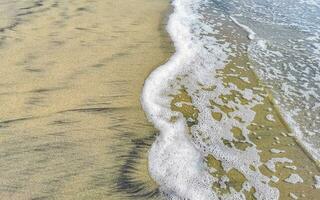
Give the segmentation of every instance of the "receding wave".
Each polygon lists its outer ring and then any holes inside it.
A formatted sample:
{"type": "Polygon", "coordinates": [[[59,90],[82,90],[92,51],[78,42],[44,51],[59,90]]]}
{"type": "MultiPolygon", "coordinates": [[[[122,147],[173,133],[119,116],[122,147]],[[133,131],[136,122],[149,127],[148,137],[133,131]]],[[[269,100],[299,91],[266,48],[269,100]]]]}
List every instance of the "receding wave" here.
{"type": "MultiPolygon", "coordinates": [[[[176,52],[167,63],[154,70],[145,82],[141,100],[145,111],[149,119],[160,132],[149,153],[149,168],[151,175],[160,186],[161,193],[171,199],[275,199],[279,199],[282,194],[294,198],[298,194],[306,196],[302,191],[311,181],[303,181],[305,175],[298,175],[303,164],[295,160],[298,154],[307,157],[301,149],[295,145],[295,139],[292,135],[291,130],[283,120],[267,87],[258,80],[252,65],[248,39],[256,41],[256,33],[238,19],[239,15],[230,15],[230,9],[220,1],[182,0],[174,0],[173,4],[174,10],[169,19],[167,29],[175,45],[176,52]],[[307,183],[298,190],[292,189],[279,190],[289,183],[295,184],[307,183]],[[298,169],[295,174],[287,169],[298,169]],[[247,32],[243,37],[242,28],[247,32]],[[213,9],[212,4],[220,6],[213,9]],[[240,29],[235,28],[236,23],[240,29]]],[[[316,165],[306,158],[313,171],[318,172],[316,165]]]]}

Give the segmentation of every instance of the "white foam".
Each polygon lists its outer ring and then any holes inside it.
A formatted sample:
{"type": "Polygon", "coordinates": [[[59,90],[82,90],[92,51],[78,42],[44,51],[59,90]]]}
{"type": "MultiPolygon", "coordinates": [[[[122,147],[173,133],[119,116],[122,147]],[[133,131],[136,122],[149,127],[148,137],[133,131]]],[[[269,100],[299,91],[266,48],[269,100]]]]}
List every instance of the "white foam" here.
{"type": "Polygon", "coordinates": [[[189,4],[182,0],[177,0],[173,2],[175,11],[170,17],[168,24],[167,29],[173,40],[176,48],[176,53],[171,57],[170,61],[154,70],[145,82],[141,98],[142,105],[147,114],[148,118],[153,122],[156,128],[160,131],[160,135],[156,140],[152,146],[149,155],[149,167],[152,177],[159,183],[161,191],[175,199],[216,199],[216,198],[210,187],[210,181],[208,173],[201,164],[203,159],[201,154],[187,138],[187,131],[185,121],[181,118],[174,123],[169,122],[172,112],[168,106],[170,105],[170,99],[162,93],[168,86],[169,80],[173,79],[181,69],[183,62],[197,50],[189,47],[195,47],[192,43],[190,29],[190,25],[196,18],[191,9],[189,4]]]}
{"type": "Polygon", "coordinates": [[[250,82],[248,77],[240,77],[241,80],[247,83],[251,83],[250,82]]]}
{"type": "Polygon", "coordinates": [[[315,145],[309,142],[304,139],[303,133],[298,123],[294,120],[292,116],[292,112],[285,110],[281,107],[279,107],[280,112],[285,120],[288,124],[293,130],[294,134],[290,134],[290,135],[295,137],[298,140],[296,140],[299,144],[302,147],[306,150],[311,158],[316,161],[320,161],[320,149],[315,145]]]}
{"type": "Polygon", "coordinates": [[[273,172],[276,172],[276,164],[279,163],[292,163],[293,161],[287,158],[273,158],[269,160],[265,163],[265,164],[268,169],[273,172]]]}
{"type": "Polygon", "coordinates": [[[299,0],[300,3],[305,4],[306,4],[318,7],[319,9],[320,7],[320,2],[316,0],[299,0]]]}
{"type": "Polygon", "coordinates": [[[292,166],[289,165],[285,166],[286,168],[294,170],[297,170],[297,167],[296,166],[292,166]]]}
{"type": "Polygon", "coordinates": [[[289,195],[291,198],[296,200],[297,198],[298,200],[298,196],[297,196],[293,193],[290,192],[289,195]]]}
{"type": "MultiPolygon", "coordinates": [[[[255,24],[254,29],[259,37],[252,41],[249,47],[249,53],[252,63],[259,71],[258,73],[265,83],[272,86],[272,91],[286,115],[288,115],[293,125],[293,131],[297,136],[300,142],[315,160],[320,161],[320,148],[319,143],[320,131],[319,133],[320,122],[317,118],[319,111],[319,86],[320,41],[320,34],[318,26],[319,22],[319,0],[300,0],[296,2],[281,2],[273,0],[269,2],[278,12],[282,16],[288,17],[286,21],[281,17],[276,21],[270,13],[265,12],[266,9],[256,10],[252,14],[244,12],[244,16],[236,19],[242,23],[249,24],[255,24]],[[297,31],[286,28],[289,26],[297,27],[297,31]],[[269,16],[272,21],[266,21],[269,16]],[[296,12],[289,12],[294,9],[296,12]],[[299,13],[303,13],[303,17],[299,13]]],[[[263,7],[266,6],[253,1],[252,3],[263,7]]],[[[255,7],[250,5],[251,9],[255,7]]],[[[238,10],[242,11],[242,7],[238,10]]]]}
{"type": "Polygon", "coordinates": [[[270,149],[270,152],[276,154],[283,153],[286,151],[282,150],[276,149],[272,148],[274,149],[270,149]]]}
{"type": "MultiPolygon", "coordinates": [[[[216,171],[212,169],[207,169],[204,163],[204,157],[209,154],[220,160],[224,170],[227,172],[232,169],[236,169],[244,175],[248,183],[257,190],[254,195],[257,199],[267,199],[274,200],[279,198],[279,190],[267,184],[270,179],[257,170],[252,170],[251,165],[257,168],[261,165],[259,153],[254,144],[249,140],[247,127],[253,122],[256,113],[251,109],[263,100],[251,90],[241,90],[234,84],[225,85],[221,78],[215,78],[216,70],[224,68],[229,52],[228,43],[220,44],[211,35],[212,28],[207,27],[204,20],[198,11],[204,1],[173,0],[174,11],[169,20],[167,29],[175,45],[176,52],[167,63],[154,70],[145,82],[141,98],[143,108],[146,112],[148,118],[160,132],[149,153],[149,166],[150,174],[160,186],[160,191],[168,195],[170,199],[188,199],[192,200],[211,199],[218,199],[218,197],[211,188],[214,181],[223,185],[228,179],[224,178],[216,180],[208,173],[216,171]],[[192,104],[199,111],[198,124],[191,126],[192,140],[189,134],[187,124],[181,113],[173,112],[170,108],[171,97],[168,95],[176,93],[183,86],[192,99],[192,104]],[[230,95],[232,91],[236,91],[252,103],[245,105],[235,101],[229,102],[225,105],[235,110],[229,113],[230,117],[223,116],[220,122],[212,120],[212,110],[208,109],[211,105],[209,100],[213,100],[218,104],[224,105],[220,95],[230,95]],[[241,128],[245,141],[253,146],[240,150],[234,147],[229,147],[224,144],[223,140],[231,141],[235,139],[231,131],[233,127],[241,128]],[[214,92],[201,89],[199,84],[208,88],[215,86],[214,92]],[[235,120],[235,116],[241,117],[243,123],[235,120]],[[174,116],[178,119],[174,121],[170,119],[174,116]],[[182,78],[178,82],[177,77],[182,78]],[[204,25],[208,28],[203,29],[204,25]]],[[[231,194],[219,197],[221,199],[244,199],[244,192],[248,188],[243,186],[240,192],[230,188],[231,194]]],[[[219,108],[215,106],[214,110],[222,112],[219,108]]]]}
{"type": "Polygon", "coordinates": [[[271,114],[267,114],[266,117],[267,120],[273,122],[275,122],[274,116],[271,114]]]}
{"type": "Polygon", "coordinates": [[[302,183],[304,182],[302,178],[297,174],[291,174],[289,177],[284,180],[285,182],[293,184],[302,183]]]}
{"type": "Polygon", "coordinates": [[[280,179],[276,176],[272,176],[271,179],[273,182],[277,183],[279,180],[280,179]]]}
{"type": "Polygon", "coordinates": [[[256,35],[256,34],[252,29],[245,25],[240,23],[235,17],[231,16],[230,15],[231,20],[240,27],[244,29],[248,34],[248,37],[250,40],[254,40],[256,35]]]}

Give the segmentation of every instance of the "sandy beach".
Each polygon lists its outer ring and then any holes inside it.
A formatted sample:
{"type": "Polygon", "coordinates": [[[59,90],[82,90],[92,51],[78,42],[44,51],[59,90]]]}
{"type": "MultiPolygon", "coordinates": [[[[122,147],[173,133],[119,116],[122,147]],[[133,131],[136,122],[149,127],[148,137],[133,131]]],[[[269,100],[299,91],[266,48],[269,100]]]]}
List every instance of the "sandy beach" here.
{"type": "MultiPolygon", "coordinates": [[[[166,63],[175,51],[170,38],[165,28],[171,9],[169,0],[79,0],[67,1],[59,0],[15,2],[5,0],[0,3],[0,111],[0,199],[8,200],[37,199],[81,199],[85,200],[104,199],[110,200],[131,199],[165,199],[160,195],[159,184],[149,175],[148,154],[151,146],[159,133],[147,119],[141,105],[141,94],[145,80],[154,69],[166,63]]],[[[231,115],[238,110],[227,105],[248,106],[252,104],[240,91],[250,90],[261,99],[252,109],[256,114],[248,126],[248,140],[241,127],[232,127],[232,140],[222,140],[225,146],[244,152],[248,148],[254,147],[258,150],[262,165],[252,169],[273,180],[269,185],[279,190],[281,200],[292,199],[291,192],[301,199],[316,200],[320,193],[314,186],[314,176],[319,174],[319,165],[301,145],[284,119],[268,87],[261,82],[252,68],[248,54],[239,51],[231,56],[227,65],[211,74],[213,79],[221,79],[224,86],[235,85],[239,90],[234,90],[229,94],[221,94],[215,99],[210,99],[211,120],[222,127],[227,120],[235,120],[241,124],[245,119],[231,115]],[[303,181],[296,184],[289,184],[285,181],[292,173],[299,174],[303,181]],[[281,161],[267,164],[271,159],[285,158],[292,161],[281,161]]],[[[199,124],[200,112],[183,82],[188,82],[188,74],[180,74],[170,81],[181,84],[179,91],[174,88],[163,94],[171,98],[169,107],[174,114],[168,123],[174,123],[179,117],[184,118],[192,142],[192,129],[199,124]]],[[[216,171],[210,173],[211,178],[220,181],[213,182],[211,190],[219,195],[224,195],[240,191],[247,180],[244,174],[235,168],[225,170],[221,161],[208,153],[202,160],[208,168],[213,167],[216,171]],[[220,183],[226,178],[230,181],[223,188],[220,183]]],[[[231,43],[237,40],[240,44],[248,42],[247,34],[239,27],[236,34],[228,30],[232,25],[226,22],[223,34],[214,37],[231,43]]],[[[216,93],[216,84],[208,87],[196,82],[203,91],[216,93]]],[[[246,199],[257,199],[254,195],[256,190],[252,188],[244,193],[246,199]]]]}
{"type": "Polygon", "coordinates": [[[167,0],[91,1],[86,0],[68,1],[50,1],[41,2],[27,1],[18,3],[7,1],[1,3],[9,8],[14,8],[21,13],[14,17],[8,10],[0,15],[11,19],[3,22],[5,28],[0,33],[1,40],[0,51],[1,62],[0,67],[0,146],[0,193],[1,199],[139,199],[151,198],[157,194],[157,187],[149,176],[147,166],[147,152],[155,134],[153,127],[146,120],[140,105],[140,93],[145,79],[151,71],[169,58],[172,48],[163,27],[169,4],[167,0]]]}

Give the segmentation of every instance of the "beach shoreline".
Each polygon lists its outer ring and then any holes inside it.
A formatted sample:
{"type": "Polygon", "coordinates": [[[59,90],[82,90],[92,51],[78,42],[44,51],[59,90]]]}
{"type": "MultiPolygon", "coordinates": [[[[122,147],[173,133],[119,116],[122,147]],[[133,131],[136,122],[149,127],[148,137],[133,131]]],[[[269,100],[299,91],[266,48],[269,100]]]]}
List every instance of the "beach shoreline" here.
{"type": "MultiPolygon", "coordinates": [[[[205,180],[211,179],[205,175],[202,163],[198,160],[200,156],[205,156],[204,162],[208,165],[214,180],[213,189],[218,195],[235,195],[234,188],[238,192],[242,191],[241,187],[251,178],[249,182],[255,186],[250,190],[244,189],[244,195],[250,199],[260,198],[283,199],[289,199],[296,195],[306,199],[315,199],[318,192],[314,187],[314,177],[320,172],[317,163],[310,156],[297,140],[288,126],[273,99],[268,87],[259,80],[256,72],[250,63],[250,59],[245,45],[255,38],[248,36],[246,30],[238,29],[233,23],[234,32],[226,33],[226,35],[216,34],[209,27],[205,27],[203,32],[197,25],[203,23],[197,9],[202,10],[199,6],[204,6],[199,2],[192,3],[178,0],[173,2],[176,12],[171,17],[171,25],[169,21],[168,30],[178,49],[169,62],[159,67],[148,78],[142,97],[144,107],[149,117],[161,133],[151,150],[151,173],[161,184],[166,194],[169,189],[174,187],[173,198],[176,194],[180,198],[213,198],[204,187],[196,187],[200,185],[206,185],[205,180]],[[192,66],[200,71],[203,64],[201,58],[206,59],[210,57],[215,49],[202,44],[200,40],[211,34],[214,35],[215,39],[228,41],[232,44],[236,39],[239,43],[239,51],[232,54],[226,59],[225,66],[219,66],[220,62],[212,62],[211,65],[219,65],[204,73],[205,80],[210,83],[206,74],[212,73],[212,82],[220,83],[211,85],[201,84],[201,78],[194,74],[200,73],[193,70],[192,66]],[[220,158],[216,158],[208,150],[210,146],[201,154],[204,145],[199,140],[210,140],[210,132],[200,132],[208,126],[214,127],[211,131],[218,130],[220,126],[228,129],[222,129],[221,138],[225,146],[237,150],[233,153],[238,155],[240,151],[256,148],[258,161],[253,161],[252,165],[248,166],[248,170],[244,170],[244,166],[232,165],[237,162],[231,159],[234,155],[225,155],[217,150],[220,158]],[[208,91],[212,93],[212,98],[207,109],[213,109],[212,116],[214,123],[210,122],[206,125],[198,119],[204,111],[203,106],[208,104],[202,100],[208,98],[208,91]],[[175,168],[179,169],[179,165],[186,166],[189,161],[191,175],[180,171],[174,171],[178,174],[176,179],[169,176],[171,169],[175,168]],[[298,184],[291,184],[286,180],[295,172],[302,177],[298,184]],[[261,179],[261,185],[256,178],[252,180],[252,175],[244,175],[249,171],[258,172],[261,179]],[[252,113],[251,116],[236,111],[240,108],[252,113]],[[188,177],[192,182],[185,182],[178,177],[188,177]],[[197,50],[207,54],[206,50],[201,51],[203,47],[209,51],[208,55],[201,55],[197,50]],[[223,139],[229,137],[229,127],[233,135],[234,139],[223,139]],[[185,191],[184,187],[192,188],[197,191],[185,191]],[[204,97],[200,98],[199,90],[203,90],[204,97]],[[232,116],[235,120],[225,125],[232,116]],[[191,19],[185,23],[186,14],[191,19]],[[243,119],[252,119],[245,124],[243,119]],[[242,124],[246,125],[241,129],[237,127],[242,124]],[[216,90],[217,86],[226,90],[216,90]],[[255,184],[260,184],[258,192],[255,184]],[[232,182],[223,183],[226,179],[232,182]],[[199,176],[203,176],[203,180],[199,180],[199,176]],[[198,32],[201,39],[197,40],[198,32]],[[227,186],[221,187],[221,182],[227,186]],[[197,83],[200,87],[195,90],[197,83]],[[174,140],[181,141],[174,144],[174,140]],[[242,117],[236,116],[237,112],[242,117]],[[226,170],[223,166],[229,166],[226,170]],[[186,142],[185,136],[189,137],[186,142]],[[265,187],[260,186],[265,183],[265,187]],[[201,67],[197,66],[198,62],[201,67]],[[186,148],[181,150],[180,147],[186,148]]],[[[217,142],[217,148],[224,148],[217,142]]],[[[229,19],[229,23],[235,20],[229,19]]],[[[213,139],[218,140],[219,136],[213,139]]]]}
{"type": "MultiPolygon", "coordinates": [[[[292,133],[270,91],[261,81],[251,64],[248,53],[241,49],[228,57],[226,63],[212,62],[203,73],[207,79],[202,80],[198,73],[206,63],[202,62],[219,51],[205,52],[205,56],[191,50],[200,49],[204,46],[200,41],[195,47],[187,30],[180,27],[186,26],[185,20],[190,18],[197,22],[199,15],[193,16],[191,10],[183,10],[193,5],[182,6],[185,1],[173,1],[171,6],[169,0],[88,1],[80,0],[67,2],[51,0],[40,3],[26,1],[15,3],[5,0],[3,11],[13,8],[13,12],[2,14],[4,20],[0,22],[0,56],[4,59],[0,66],[0,163],[0,196],[4,199],[110,199],[114,200],[131,199],[165,199],[167,195],[175,195],[179,198],[199,199],[204,196],[229,195],[233,192],[242,192],[247,199],[256,199],[255,179],[246,174],[246,167],[232,166],[241,155],[248,149],[254,149],[260,160],[247,167],[264,178],[260,183],[279,191],[279,199],[291,199],[293,194],[302,199],[316,199],[319,192],[314,187],[314,176],[319,174],[319,163],[315,162],[292,133]],[[210,141],[204,134],[221,134],[220,143],[212,143],[222,150],[217,156],[202,147],[195,139],[203,137],[203,141],[210,141]],[[285,181],[293,174],[299,174],[303,182],[289,184],[285,181]],[[215,127],[198,135],[193,132],[200,123],[205,129],[215,127]],[[173,14],[179,28],[175,29],[174,23],[166,25],[173,14]],[[174,12],[174,8],[183,14],[190,14],[181,18],[174,12]],[[247,121],[245,112],[255,113],[247,121]],[[236,154],[224,157],[231,148],[236,154]],[[253,91],[248,96],[242,91],[253,91]],[[178,37],[186,34],[185,41],[178,37]],[[198,61],[203,65],[196,69],[198,61]],[[207,124],[200,119],[209,119],[207,124]],[[184,60],[188,69],[184,71],[184,60]],[[207,116],[200,118],[207,111],[207,116]],[[174,177],[180,178],[176,183],[174,177]],[[187,63],[194,58],[195,62],[187,63]],[[246,185],[251,188],[242,189],[246,185]],[[244,110],[238,112],[239,107],[244,110]]],[[[249,44],[248,36],[245,30],[235,28],[236,33],[227,30],[236,25],[231,21],[225,21],[225,30],[211,36],[231,44],[235,40],[241,44],[249,44]]],[[[202,28],[193,30],[210,30],[210,26],[202,28]]],[[[214,40],[208,40],[207,44],[217,44],[214,40]]],[[[224,58],[223,52],[217,61],[224,58]]],[[[249,38],[254,39],[252,32],[249,38]]]]}

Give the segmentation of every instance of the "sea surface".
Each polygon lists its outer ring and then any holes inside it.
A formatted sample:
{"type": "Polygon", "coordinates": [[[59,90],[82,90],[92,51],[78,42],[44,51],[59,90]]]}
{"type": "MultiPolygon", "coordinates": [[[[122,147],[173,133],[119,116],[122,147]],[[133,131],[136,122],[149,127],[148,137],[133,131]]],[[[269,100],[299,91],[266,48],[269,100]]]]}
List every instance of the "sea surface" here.
{"type": "Polygon", "coordinates": [[[315,0],[295,1],[294,2],[285,0],[275,1],[245,1],[240,2],[236,1],[229,1],[226,3],[219,3],[219,1],[212,1],[213,6],[223,10],[227,16],[235,18],[237,22],[253,31],[254,37],[250,43],[248,51],[252,64],[257,71],[260,77],[273,93],[278,105],[282,109],[282,113],[298,138],[304,143],[317,160],[320,160],[320,1],[315,0]]]}
{"type": "Polygon", "coordinates": [[[155,70],[146,81],[142,95],[142,103],[148,117],[160,131],[160,135],[152,145],[149,155],[149,168],[151,175],[160,186],[161,191],[171,199],[297,199],[316,199],[319,194],[319,169],[316,163],[320,160],[320,40],[320,1],[258,0],[229,1],[217,0],[176,0],[172,3],[174,10],[169,19],[167,29],[176,48],[176,52],[168,62],[155,70]]]}
{"type": "Polygon", "coordinates": [[[222,17],[226,20],[230,19],[246,31],[249,39],[247,49],[251,64],[259,76],[275,97],[277,104],[281,109],[284,116],[296,135],[306,146],[310,150],[317,160],[320,160],[320,1],[314,0],[303,0],[294,2],[286,0],[269,1],[255,0],[231,1],[218,1],[208,0],[205,4],[206,9],[200,13],[204,15],[213,16],[205,20],[213,26],[219,26],[219,21],[222,17]],[[220,15],[219,20],[215,18],[215,14],[220,15]]]}

